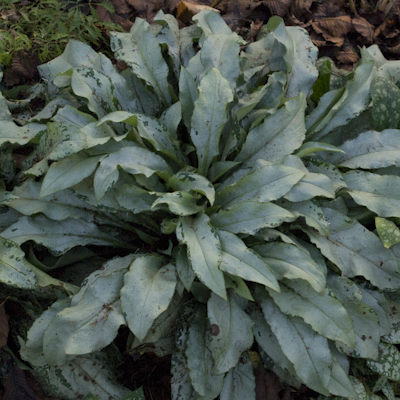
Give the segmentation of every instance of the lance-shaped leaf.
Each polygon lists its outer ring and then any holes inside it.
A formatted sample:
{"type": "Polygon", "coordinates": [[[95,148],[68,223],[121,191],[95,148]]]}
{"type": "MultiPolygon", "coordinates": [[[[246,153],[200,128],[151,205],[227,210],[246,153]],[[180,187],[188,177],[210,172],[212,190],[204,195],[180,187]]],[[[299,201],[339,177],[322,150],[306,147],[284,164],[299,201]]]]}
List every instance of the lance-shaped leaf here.
{"type": "Polygon", "coordinates": [[[187,191],[191,191],[203,194],[205,196],[206,196],[212,206],[214,202],[215,198],[215,190],[213,186],[209,180],[202,176],[193,172],[185,171],[181,171],[173,176],[169,179],[168,184],[173,190],[187,191]]]}
{"type": "Polygon", "coordinates": [[[64,190],[52,195],[43,197],[38,201],[41,185],[39,181],[27,180],[20,186],[15,187],[12,193],[8,192],[0,192],[0,204],[4,204],[16,210],[24,215],[31,215],[41,213],[54,220],[62,220],[70,217],[75,219],[80,218],[84,219],[88,221],[93,221],[94,215],[89,205],[75,196],[71,190],[64,190]]]}
{"type": "Polygon", "coordinates": [[[281,285],[281,291],[279,292],[268,290],[270,295],[281,310],[286,314],[303,318],[314,330],[323,336],[332,340],[337,340],[341,341],[350,347],[355,347],[355,334],[353,328],[353,324],[346,310],[340,302],[329,289],[325,288],[322,292],[318,293],[306,282],[300,281],[287,281],[285,285],[281,285]]]}
{"type": "Polygon", "coordinates": [[[141,341],[145,338],[155,319],[163,312],[167,309],[175,291],[177,282],[176,279],[175,267],[171,264],[166,264],[164,258],[155,255],[144,257],[140,257],[133,262],[130,267],[124,278],[124,285],[121,291],[121,300],[122,308],[126,315],[128,326],[135,336],[141,341]]]}
{"type": "Polygon", "coordinates": [[[16,125],[13,121],[1,120],[0,123],[0,145],[7,142],[14,143],[21,145],[24,145],[41,133],[45,132],[47,128],[46,125],[39,124],[35,123],[29,123],[23,126],[16,125]]]}
{"type": "Polygon", "coordinates": [[[134,185],[124,184],[117,191],[116,198],[119,204],[123,207],[135,213],[139,213],[143,211],[151,211],[151,208],[154,202],[157,198],[157,195],[151,194],[147,191],[134,185]]]}
{"type": "Polygon", "coordinates": [[[373,103],[372,108],[372,114],[374,121],[374,126],[377,131],[381,131],[385,129],[396,129],[400,120],[400,114],[399,110],[400,102],[400,90],[395,83],[388,79],[379,76],[372,79],[370,90],[373,103]]]}
{"type": "MultiPolygon", "coordinates": [[[[400,343],[400,312],[399,314],[400,307],[399,300],[397,296],[392,297],[388,298],[389,293],[386,295],[380,291],[375,290],[371,290],[365,289],[369,294],[375,298],[383,309],[386,317],[389,323],[389,328],[390,332],[384,336],[384,340],[389,343],[396,344],[400,343]]],[[[385,327],[385,321],[380,319],[380,328],[385,327]]],[[[378,317],[380,315],[377,310],[378,317]]],[[[394,246],[398,248],[398,245],[394,246]]],[[[374,307],[371,305],[372,309],[374,307]]]]}
{"type": "Polygon", "coordinates": [[[191,128],[191,119],[193,114],[194,106],[196,100],[198,96],[198,91],[196,83],[193,77],[187,69],[181,66],[181,71],[179,81],[179,98],[182,105],[182,115],[183,121],[189,131],[191,128]]]}
{"type": "Polygon", "coordinates": [[[43,347],[43,340],[44,334],[53,318],[61,311],[67,307],[69,307],[71,302],[71,298],[60,299],[55,302],[37,318],[35,320],[27,333],[27,338],[25,343],[22,338],[19,338],[21,348],[20,353],[22,359],[34,366],[44,366],[48,365],[47,361],[44,356],[43,347]]]}
{"type": "Polygon", "coordinates": [[[111,367],[112,364],[109,357],[105,353],[99,352],[95,353],[77,357],[61,366],[44,366],[35,368],[35,372],[41,376],[45,383],[51,390],[54,396],[62,398],[83,398],[90,394],[96,396],[97,399],[107,399],[111,398],[116,399],[131,398],[132,392],[118,382],[111,367]]]}
{"type": "Polygon", "coordinates": [[[209,217],[205,213],[201,213],[195,217],[181,217],[176,228],[176,234],[180,243],[187,245],[188,256],[193,270],[198,278],[211,290],[226,300],[226,294],[223,274],[219,267],[222,261],[220,240],[216,230],[210,223],[209,217]]]}
{"type": "Polygon", "coordinates": [[[296,374],[293,364],[287,357],[282,350],[278,340],[268,324],[262,312],[258,310],[254,310],[251,314],[251,317],[254,322],[253,328],[254,336],[258,344],[265,353],[272,359],[274,366],[278,366],[280,369],[285,370],[295,378],[296,374]]]}
{"type": "Polygon", "coordinates": [[[105,156],[98,156],[90,157],[87,153],[80,152],[62,160],[52,163],[43,181],[39,197],[40,198],[44,197],[61,190],[69,188],[77,184],[92,174],[97,166],[98,162],[102,160],[105,156]]]}
{"type": "Polygon", "coordinates": [[[379,345],[379,359],[375,360],[368,359],[366,363],[368,367],[382,376],[384,376],[391,380],[398,381],[400,380],[400,353],[398,349],[394,345],[381,342],[379,345]]]}
{"type": "Polygon", "coordinates": [[[264,203],[252,201],[239,203],[226,212],[222,210],[212,216],[211,219],[213,226],[226,231],[234,233],[241,233],[256,234],[259,230],[270,227],[275,227],[279,226],[284,222],[292,221],[296,218],[291,212],[270,202],[264,203]]]}
{"type": "Polygon", "coordinates": [[[370,306],[362,302],[362,295],[356,284],[346,277],[341,277],[332,274],[327,276],[327,284],[346,309],[353,323],[355,334],[356,344],[354,348],[350,348],[344,344],[336,342],[336,346],[341,352],[350,356],[356,357],[377,359],[378,355],[378,344],[380,340],[378,315],[373,310],[370,306]]]}
{"type": "Polygon", "coordinates": [[[100,200],[105,194],[108,189],[113,186],[118,179],[119,176],[118,165],[127,172],[133,175],[142,174],[148,178],[157,173],[161,176],[165,177],[172,173],[170,168],[163,158],[152,152],[138,145],[131,147],[125,147],[118,151],[112,153],[103,159],[95,174],[94,181],[94,188],[97,200],[100,200]]]}
{"type": "Polygon", "coordinates": [[[387,249],[400,242],[400,230],[395,223],[391,221],[384,218],[376,217],[375,219],[375,223],[377,230],[379,236],[382,242],[387,249]]]}
{"type": "Polygon", "coordinates": [[[288,243],[274,242],[255,246],[252,249],[260,255],[271,268],[278,281],[283,278],[292,279],[301,279],[307,281],[318,292],[322,292],[325,287],[326,281],[324,272],[318,264],[313,259],[307,250],[288,243]]]}
{"type": "Polygon", "coordinates": [[[190,291],[191,286],[196,276],[192,269],[187,255],[187,251],[185,247],[180,245],[179,248],[178,253],[176,257],[176,267],[179,278],[185,287],[187,291],[190,291]]]}
{"type": "Polygon", "coordinates": [[[262,284],[276,291],[279,291],[279,285],[268,264],[255,252],[247,247],[244,242],[235,235],[229,232],[222,230],[218,230],[218,235],[221,241],[222,261],[220,266],[221,270],[235,276],[239,276],[246,280],[262,284]]]}
{"type": "Polygon", "coordinates": [[[182,119],[182,105],[180,101],[178,101],[164,111],[160,117],[160,121],[167,127],[168,131],[173,139],[177,139],[177,132],[178,126],[182,119]]]}
{"type": "Polygon", "coordinates": [[[296,168],[287,167],[282,165],[265,165],[256,169],[242,178],[235,184],[230,185],[217,192],[216,203],[229,208],[240,202],[250,201],[267,202],[276,200],[288,193],[293,186],[306,174],[296,168]]]}
{"type": "Polygon", "coordinates": [[[173,70],[177,78],[179,78],[181,60],[180,53],[180,31],[178,22],[172,15],[168,14],[164,14],[162,10],[159,10],[153,20],[162,25],[162,29],[160,31],[157,36],[157,40],[162,44],[166,44],[168,49],[168,54],[172,60],[173,66],[173,70]]]}
{"type": "Polygon", "coordinates": [[[377,132],[372,130],[359,134],[355,139],[346,141],[343,145],[339,146],[346,154],[337,153],[333,154],[326,153],[330,156],[326,157],[328,162],[338,166],[341,166],[353,169],[359,168],[366,169],[375,169],[388,167],[392,165],[400,167],[400,151],[398,144],[399,131],[396,129],[386,129],[381,132],[377,132]]]}
{"type": "Polygon", "coordinates": [[[295,202],[293,203],[283,199],[279,199],[277,202],[278,205],[289,211],[296,217],[304,217],[307,224],[309,226],[316,229],[320,234],[324,236],[328,236],[329,232],[329,226],[325,219],[322,209],[318,205],[316,201],[310,200],[299,202],[295,202]]]}
{"type": "Polygon", "coordinates": [[[261,305],[264,316],[278,340],[282,350],[286,357],[291,361],[298,376],[307,386],[325,395],[329,393],[327,389],[330,380],[331,374],[332,357],[329,349],[327,339],[319,335],[314,331],[298,317],[290,317],[280,311],[278,307],[268,295],[264,289],[259,288],[256,292],[255,297],[261,305]]]}
{"type": "Polygon", "coordinates": [[[191,122],[191,129],[190,134],[192,141],[196,148],[199,168],[200,175],[206,175],[212,161],[215,156],[219,154],[219,141],[222,129],[228,119],[226,108],[228,103],[233,100],[233,93],[229,83],[216,68],[211,68],[210,70],[201,81],[198,88],[199,92],[199,96],[195,102],[191,122]]]}
{"type": "Polygon", "coordinates": [[[341,396],[347,398],[354,398],[354,399],[358,398],[356,393],[347,373],[343,369],[338,361],[332,353],[332,365],[331,378],[327,387],[330,393],[337,396],[341,396]]]}
{"type": "Polygon", "coordinates": [[[168,75],[169,71],[167,63],[163,58],[159,42],[152,31],[150,25],[144,20],[137,17],[130,33],[113,32],[111,36],[111,47],[117,59],[125,61],[135,74],[149,85],[152,86],[165,105],[170,105],[171,99],[168,89],[168,75]]]}
{"type": "Polygon", "coordinates": [[[85,67],[87,68],[77,68],[73,70],[71,81],[71,87],[75,94],[88,100],[88,108],[97,115],[99,119],[105,116],[105,115],[118,109],[115,104],[119,104],[113,94],[114,87],[110,78],[94,68],[85,67]]]}
{"type": "Polygon", "coordinates": [[[156,199],[152,205],[152,209],[158,209],[157,205],[162,204],[166,204],[171,212],[176,215],[185,216],[196,214],[204,210],[204,206],[198,205],[197,202],[200,196],[194,196],[186,192],[180,191],[175,191],[175,192],[163,194],[156,199]]]}
{"type": "Polygon", "coordinates": [[[25,258],[25,254],[15,242],[0,237],[0,282],[15,287],[25,289],[34,289],[38,287],[38,283],[34,272],[29,262],[25,258]]]}
{"type": "Polygon", "coordinates": [[[338,168],[333,165],[326,162],[318,158],[308,157],[306,161],[305,160],[305,165],[310,172],[319,173],[326,175],[330,180],[335,192],[339,191],[339,190],[347,187],[341,173],[338,168]]]}
{"type": "Polygon", "coordinates": [[[400,177],[392,175],[380,175],[362,171],[351,171],[343,175],[347,185],[352,190],[347,193],[353,198],[356,203],[364,206],[374,212],[380,217],[400,217],[400,193],[399,189],[400,185],[400,177]]]}
{"type": "Polygon", "coordinates": [[[316,152],[322,151],[339,152],[344,153],[344,151],[337,147],[326,143],[320,142],[306,142],[301,146],[295,154],[297,157],[302,158],[316,152]]]}
{"type": "MultiPolygon", "coordinates": [[[[370,101],[370,85],[372,80],[376,75],[376,68],[373,62],[368,62],[360,65],[354,70],[354,78],[346,83],[346,89],[347,95],[344,100],[340,100],[340,106],[335,110],[333,112],[332,118],[326,124],[313,138],[313,140],[317,140],[321,138],[337,127],[347,124],[349,120],[354,118],[360,114],[368,105],[370,101]]],[[[323,98],[328,95],[326,94],[321,99],[320,103],[317,108],[321,105],[323,98]]]]}
{"type": "Polygon", "coordinates": [[[223,77],[228,80],[233,90],[236,88],[236,82],[239,76],[240,70],[239,60],[240,44],[242,45],[246,43],[242,38],[235,33],[230,33],[229,35],[223,34],[213,34],[208,36],[202,45],[200,56],[201,62],[204,66],[204,70],[203,74],[207,73],[212,68],[217,68],[223,77]]]}
{"type": "Polygon", "coordinates": [[[150,143],[155,149],[171,158],[178,163],[182,163],[183,157],[176,143],[173,139],[165,124],[156,118],[142,114],[134,114],[123,111],[117,111],[107,115],[98,122],[98,126],[108,121],[119,122],[123,122],[137,127],[139,135],[150,143]]]}
{"type": "Polygon", "coordinates": [[[171,398],[174,400],[195,400],[195,392],[193,386],[192,386],[188,367],[186,357],[182,352],[175,352],[171,358],[171,398]]]}
{"type": "Polygon", "coordinates": [[[17,222],[1,233],[2,237],[13,241],[19,245],[27,241],[32,240],[49,248],[53,255],[58,255],[62,254],[76,246],[84,246],[89,244],[103,246],[118,246],[127,247],[112,236],[99,230],[95,224],[81,219],[68,219],[60,221],[54,221],[42,215],[31,217],[23,217],[17,222]]]}
{"type": "Polygon", "coordinates": [[[321,196],[333,199],[335,198],[335,192],[329,177],[322,174],[312,173],[308,173],[285,195],[285,199],[286,199],[292,202],[302,202],[311,199],[315,197],[321,196]]]}
{"type": "Polygon", "coordinates": [[[362,301],[373,309],[378,316],[379,320],[380,332],[380,336],[390,335],[391,331],[391,321],[388,319],[395,315],[396,322],[400,321],[400,316],[396,318],[397,308],[395,304],[394,308],[387,307],[390,303],[386,297],[381,293],[375,290],[369,290],[359,285],[358,288],[362,294],[362,301]],[[385,305],[381,306],[380,302],[381,302],[385,305]]]}
{"type": "Polygon", "coordinates": [[[256,386],[252,363],[248,356],[246,356],[232,369],[226,374],[224,381],[224,385],[220,395],[220,400],[241,400],[239,399],[255,400],[256,398],[255,390],[256,386]]]}
{"type": "Polygon", "coordinates": [[[304,119],[304,115],[306,104],[305,96],[302,92],[298,97],[292,99],[286,102],[283,107],[269,117],[265,118],[264,122],[253,129],[249,132],[241,151],[234,160],[244,162],[246,166],[252,166],[257,159],[263,159],[273,162],[281,159],[295,150],[300,147],[304,140],[306,131],[304,119]]]}
{"type": "Polygon", "coordinates": [[[222,374],[228,371],[237,364],[243,352],[249,349],[253,343],[253,338],[252,327],[253,323],[249,316],[243,311],[237,303],[232,295],[228,295],[228,300],[224,300],[213,292],[207,304],[208,316],[212,331],[212,336],[209,348],[212,353],[214,361],[214,374],[222,374]]]}
{"type": "Polygon", "coordinates": [[[388,288],[400,288],[400,278],[396,277],[400,273],[398,262],[395,256],[391,250],[385,249],[379,238],[359,223],[331,209],[323,208],[324,214],[330,226],[330,232],[328,237],[324,237],[310,230],[305,230],[311,240],[321,251],[324,256],[340,268],[345,276],[351,277],[358,276],[363,276],[373,284],[381,289],[388,288]]]}
{"type": "Polygon", "coordinates": [[[49,365],[61,365],[68,360],[68,356],[85,354],[100,350],[110,344],[118,334],[118,330],[121,325],[126,324],[125,318],[122,314],[121,303],[119,299],[119,294],[123,285],[124,275],[135,256],[131,255],[121,258],[115,258],[107,263],[100,269],[89,275],[80,291],[72,298],[70,306],[57,313],[50,323],[44,334],[43,345],[44,355],[49,365]]]}
{"type": "Polygon", "coordinates": [[[205,10],[196,14],[193,18],[197,25],[203,32],[202,39],[201,37],[200,43],[202,44],[205,38],[212,34],[223,34],[228,35],[232,33],[231,29],[228,26],[222,17],[217,13],[213,10],[205,10]]]}
{"type": "Polygon", "coordinates": [[[189,330],[189,336],[187,342],[186,354],[190,377],[194,388],[198,394],[206,399],[214,399],[221,392],[223,385],[223,375],[214,375],[212,370],[213,368],[213,360],[211,352],[208,347],[210,343],[208,332],[206,328],[206,322],[207,316],[205,308],[200,305],[196,311],[189,330]]]}
{"type": "Polygon", "coordinates": [[[293,42],[293,59],[289,60],[292,68],[289,78],[290,79],[286,94],[286,98],[291,98],[303,92],[307,95],[310,92],[313,85],[318,76],[318,72],[315,66],[318,54],[318,48],[314,45],[305,29],[298,27],[288,26],[286,29],[293,42]]]}

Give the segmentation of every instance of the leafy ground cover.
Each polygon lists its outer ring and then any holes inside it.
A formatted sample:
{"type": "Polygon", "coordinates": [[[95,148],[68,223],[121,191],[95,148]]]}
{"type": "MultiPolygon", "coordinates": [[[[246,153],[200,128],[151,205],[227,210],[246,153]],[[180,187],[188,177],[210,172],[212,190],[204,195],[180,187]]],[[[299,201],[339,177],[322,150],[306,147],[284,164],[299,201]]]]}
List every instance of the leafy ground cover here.
{"type": "Polygon", "coordinates": [[[144,385],[148,398],[168,398],[171,373],[173,398],[270,398],[342,396],[349,398],[393,398],[398,378],[398,328],[397,311],[398,267],[397,130],[399,124],[397,63],[387,61],[376,46],[363,49],[355,71],[339,70],[331,59],[317,59],[316,49],[301,28],[285,28],[279,19],[272,19],[249,46],[215,14],[206,11],[195,16],[198,25],[180,29],[174,19],[159,12],[152,27],[139,18],[131,34],[111,34],[116,58],[129,66],[122,74],[108,60],[79,42],[72,41],[61,57],[39,68],[46,85],[37,84],[26,102],[1,100],[2,165],[2,276],[4,300],[1,305],[2,344],[9,342],[1,354],[8,373],[3,398],[46,396],[34,392],[23,369],[34,369],[47,391],[65,398],[91,397],[132,398],[128,391],[144,385]],[[39,114],[33,109],[24,115],[22,108],[41,97],[46,106],[39,114]],[[10,335],[6,315],[16,315],[10,322],[10,335]],[[263,147],[259,140],[267,134],[263,147]]]}

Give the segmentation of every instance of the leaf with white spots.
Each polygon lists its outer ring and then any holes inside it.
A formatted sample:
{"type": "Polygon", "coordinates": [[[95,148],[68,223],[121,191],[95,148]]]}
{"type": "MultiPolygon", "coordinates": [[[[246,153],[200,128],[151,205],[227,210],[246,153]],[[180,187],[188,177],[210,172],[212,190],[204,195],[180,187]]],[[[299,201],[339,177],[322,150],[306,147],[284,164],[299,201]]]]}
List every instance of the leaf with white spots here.
{"type": "Polygon", "coordinates": [[[396,244],[400,242],[400,230],[395,223],[391,221],[384,218],[376,217],[375,222],[378,234],[383,243],[385,248],[389,248],[396,244]]]}
{"type": "Polygon", "coordinates": [[[397,129],[400,119],[400,89],[393,82],[388,79],[378,76],[373,79],[371,83],[370,90],[373,103],[372,108],[372,114],[374,122],[374,127],[377,131],[381,131],[385,129],[397,129]]]}
{"type": "Polygon", "coordinates": [[[367,359],[367,366],[379,374],[387,377],[388,379],[396,381],[400,381],[400,353],[396,346],[382,342],[379,345],[379,358],[376,360],[367,359]]]}

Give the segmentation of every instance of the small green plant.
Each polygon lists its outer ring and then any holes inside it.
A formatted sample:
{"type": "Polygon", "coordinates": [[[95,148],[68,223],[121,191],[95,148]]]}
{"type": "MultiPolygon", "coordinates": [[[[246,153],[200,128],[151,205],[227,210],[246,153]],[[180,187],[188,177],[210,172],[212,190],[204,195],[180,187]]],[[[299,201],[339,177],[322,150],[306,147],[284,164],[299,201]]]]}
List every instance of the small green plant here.
{"type": "MultiPolygon", "coordinates": [[[[15,54],[21,50],[25,52],[30,49],[37,53],[41,62],[46,62],[60,55],[71,38],[79,40],[101,50],[110,56],[108,40],[104,34],[104,30],[110,30],[123,31],[122,27],[113,23],[100,21],[92,0],[89,0],[90,14],[86,15],[81,12],[79,5],[76,1],[43,0],[30,2],[27,6],[12,7],[11,2],[5,1],[3,10],[5,17],[0,23],[0,62],[6,66],[10,66],[15,54]]],[[[111,4],[107,2],[99,4],[111,12],[116,12],[111,4]]]]}
{"type": "MultiPolygon", "coordinates": [[[[303,383],[326,398],[377,399],[380,392],[390,400],[395,395],[389,381],[400,381],[400,353],[394,344],[400,343],[400,232],[398,228],[400,209],[399,93],[399,62],[387,62],[376,46],[362,49],[358,67],[347,75],[327,59],[317,61],[317,50],[303,28],[285,26],[280,18],[271,18],[256,42],[247,45],[215,12],[203,11],[195,16],[196,25],[180,29],[174,17],[158,12],[153,26],[138,18],[130,33],[111,33],[111,45],[117,59],[125,61],[129,68],[120,74],[107,57],[72,39],[61,56],[39,67],[51,101],[29,123],[16,125],[2,98],[0,128],[1,158],[0,280],[6,288],[31,290],[55,301],[39,314],[27,334],[20,336],[21,356],[44,379],[53,393],[71,400],[90,394],[101,399],[124,399],[132,394],[115,381],[108,358],[118,353],[114,341],[121,325],[130,328],[127,352],[153,351],[160,355],[172,354],[172,399],[255,399],[255,380],[251,358],[256,350],[263,365],[295,388],[303,383]],[[80,286],[50,277],[51,271],[62,267],[84,276],[80,286]],[[358,379],[360,369],[379,377],[373,388],[358,379]],[[28,153],[17,171],[13,157],[28,153]]],[[[27,301],[22,305],[34,313],[27,301]]]]}

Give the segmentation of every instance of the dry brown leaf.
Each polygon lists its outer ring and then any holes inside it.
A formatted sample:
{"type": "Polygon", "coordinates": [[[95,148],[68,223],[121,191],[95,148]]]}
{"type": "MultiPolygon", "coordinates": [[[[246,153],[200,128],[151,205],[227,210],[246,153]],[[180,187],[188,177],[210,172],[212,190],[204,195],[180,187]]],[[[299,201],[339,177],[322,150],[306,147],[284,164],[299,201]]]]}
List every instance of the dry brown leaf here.
{"type": "MultiPolygon", "coordinates": [[[[220,10],[221,8],[223,14],[223,18],[229,27],[234,31],[239,28],[243,28],[246,24],[247,19],[254,21],[257,17],[254,18],[250,16],[254,9],[259,3],[253,0],[228,0],[219,4],[220,10]]],[[[242,37],[246,36],[245,40],[251,40],[250,38],[252,34],[248,28],[245,35],[244,31],[242,37]]]]}
{"type": "Polygon", "coordinates": [[[134,23],[127,18],[125,18],[125,19],[116,13],[112,14],[106,9],[99,5],[96,8],[100,21],[105,22],[112,22],[118,24],[127,32],[129,32],[133,24],[134,23]]]}
{"type": "Polygon", "coordinates": [[[303,15],[308,13],[312,4],[314,0],[295,0],[292,5],[291,11],[298,17],[302,17],[303,15]]]}
{"type": "Polygon", "coordinates": [[[353,17],[352,22],[354,29],[371,43],[373,42],[374,34],[374,26],[369,23],[365,18],[358,16],[354,18],[353,17]]]}
{"type": "Polygon", "coordinates": [[[335,54],[337,59],[340,63],[353,65],[354,64],[359,60],[359,56],[355,53],[351,47],[352,46],[345,46],[347,45],[343,46],[343,50],[339,51],[335,54]]]}
{"type": "Polygon", "coordinates": [[[4,388],[3,400],[40,400],[32,388],[31,385],[26,376],[25,371],[16,366],[14,366],[9,373],[5,383],[4,388]]]}
{"type": "Polygon", "coordinates": [[[8,318],[5,311],[5,304],[6,300],[4,300],[0,305],[0,349],[4,347],[7,343],[9,330],[8,318]]]}
{"type": "Polygon", "coordinates": [[[255,371],[256,395],[256,400],[280,400],[279,392],[282,390],[281,386],[279,382],[279,379],[273,372],[267,371],[262,367],[258,367],[255,371]]]}
{"type": "Polygon", "coordinates": [[[19,18],[14,4],[11,4],[12,8],[10,9],[1,11],[0,15],[0,19],[8,20],[12,22],[14,22],[18,20],[19,18]]]}
{"type": "Polygon", "coordinates": [[[132,8],[127,4],[126,0],[111,0],[113,7],[114,7],[117,14],[123,14],[128,13],[132,11],[132,8]]]}
{"type": "Polygon", "coordinates": [[[335,17],[343,15],[343,9],[341,4],[340,1],[331,1],[333,0],[324,2],[318,4],[318,7],[316,12],[314,16],[314,20],[315,19],[325,18],[326,16],[335,17]]]}
{"type": "Polygon", "coordinates": [[[157,9],[161,9],[164,5],[162,0],[127,0],[127,3],[131,5],[136,11],[141,11],[148,12],[157,9]]]}
{"type": "Polygon", "coordinates": [[[388,47],[387,50],[391,52],[391,53],[396,55],[400,55],[400,44],[397,45],[392,47],[388,47]]]}
{"type": "Polygon", "coordinates": [[[377,27],[374,32],[374,37],[377,37],[378,36],[385,30],[386,26],[386,21],[385,21],[377,27]]]}
{"type": "Polygon", "coordinates": [[[324,33],[324,32],[336,37],[340,37],[345,35],[349,33],[353,28],[351,19],[349,15],[344,15],[346,16],[341,16],[337,17],[320,19],[316,21],[314,21],[312,25],[317,32],[318,33],[324,33]],[[316,29],[319,28],[320,32],[316,29]]]}
{"type": "Polygon", "coordinates": [[[317,32],[311,31],[310,36],[310,38],[314,44],[315,45],[318,47],[320,47],[326,45],[326,41],[324,40],[323,39],[322,35],[315,33],[317,32]]]}
{"type": "Polygon", "coordinates": [[[190,22],[193,16],[198,13],[204,10],[212,10],[219,13],[219,10],[212,8],[212,7],[201,4],[193,3],[185,1],[181,1],[177,8],[177,13],[176,17],[184,23],[186,23],[190,22]]]}
{"type": "Polygon", "coordinates": [[[294,0],[264,0],[262,3],[268,7],[271,13],[271,14],[276,15],[283,17],[288,14],[289,8],[291,4],[292,4],[294,0]]]}

